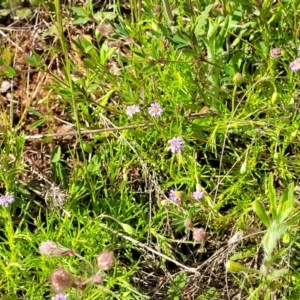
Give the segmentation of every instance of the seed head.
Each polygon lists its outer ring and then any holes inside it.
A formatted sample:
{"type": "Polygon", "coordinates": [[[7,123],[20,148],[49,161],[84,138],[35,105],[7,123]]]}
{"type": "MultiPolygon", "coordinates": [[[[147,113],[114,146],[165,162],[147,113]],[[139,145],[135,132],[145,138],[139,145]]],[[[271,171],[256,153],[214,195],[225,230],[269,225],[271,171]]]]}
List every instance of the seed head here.
{"type": "Polygon", "coordinates": [[[114,255],[112,251],[103,251],[97,258],[97,264],[100,270],[106,271],[112,269],[114,266],[114,255]]]}
{"type": "Polygon", "coordinates": [[[52,289],[55,293],[61,293],[63,292],[70,287],[71,287],[72,283],[72,275],[62,268],[57,268],[59,269],[54,270],[50,276],[50,281],[52,289]]]}
{"type": "Polygon", "coordinates": [[[205,229],[203,228],[194,228],[193,231],[193,240],[196,242],[202,242],[204,239],[206,235],[205,229]]]}

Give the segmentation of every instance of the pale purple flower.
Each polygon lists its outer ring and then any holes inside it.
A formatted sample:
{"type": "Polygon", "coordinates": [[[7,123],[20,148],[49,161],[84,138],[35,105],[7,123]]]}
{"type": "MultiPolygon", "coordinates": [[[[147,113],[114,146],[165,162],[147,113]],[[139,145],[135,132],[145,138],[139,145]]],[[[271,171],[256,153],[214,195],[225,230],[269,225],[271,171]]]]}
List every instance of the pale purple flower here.
{"type": "Polygon", "coordinates": [[[274,58],[279,58],[281,55],[281,49],[279,48],[274,48],[270,50],[270,55],[274,58]]]}
{"type": "Polygon", "coordinates": [[[6,207],[7,207],[14,202],[14,196],[9,194],[7,194],[0,197],[0,205],[6,207]]]}
{"type": "Polygon", "coordinates": [[[197,189],[196,191],[192,193],[192,197],[196,200],[201,200],[204,196],[204,191],[199,190],[197,189]]]}
{"type": "Polygon", "coordinates": [[[172,153],[178,153],[182,152],[182,151],[184,147],[184,142],[182,138],[180,137],[176,137],[168,141],[168,142],[170,145],[168,149],[171,150],[172,153]]]}
{"type": "Polygon", "coordinates": [[[160,117],[162,114],[163,110],[160,104],[156,102],[152,103],[148,109],[149,114],[153,117],[160,117]]]}
{"type": "Polygon", "coordinates": [[[64,294],[60,293],[61,294],[58,294],[53,297],[52,296],[52,300],[67,300],[69,295],[68,294],[64,294]]]}
{"type": "Polygon", "coordinates": [[[178,202],[181,201],[181,193],[179,191],[171,190],[169,194],[169,199],[174,202],[178,202]]]}
{"type": "Polygon", "coordinates": [[[300,58],[297,58],[297,59],[290,63],[290,65],[289,65],[292,71],[296,72],[300,70],[300,58]]]}
{"type": "Polygon", "coordinates": [[[126,111],[126,115],[130,117],[131,117],[135,114],[140,112],[140,107],[137,105],[130,105],[132,106],[127,106],[126,111]]]}

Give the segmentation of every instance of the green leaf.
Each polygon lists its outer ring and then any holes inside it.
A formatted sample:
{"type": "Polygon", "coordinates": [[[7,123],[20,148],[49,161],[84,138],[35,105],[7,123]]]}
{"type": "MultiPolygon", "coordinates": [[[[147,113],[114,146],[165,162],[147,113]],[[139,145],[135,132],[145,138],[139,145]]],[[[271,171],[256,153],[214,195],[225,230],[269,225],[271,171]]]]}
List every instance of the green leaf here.
{"type": "Polygon", "coordinates": [[[279,202],[278,210],[278,214],[280,221],[281,222],[282,222],[288,217],[292,210],[295,202],[294,194],[294,183],[290,183],[281,196],[279,202]]]}
{"type": "Polygon", "coordinates": [[[43,124],[46,120],[47,119],[43,118],[41,119],[36,121],[29,126],[30,129],[38,127],[43,124]]]}
{"type": "Polygon", "coordinates": [[[119,223],[122,227],[125,232],[131,235],[134,235],[135,233],[135,231],[133,227],[125,223],[123,223],[119,222],[119,223]]]}
{"type": "Polygon", "coordinates": [[[253,208],[255,212],[263,223],[267,228],[270,228],[271,224],[270,223],[269,217],[267,215],[264,207],[260,201],[255,201],[254,204],[254,208],[253,208]]]}
{"type": "Polygon", "coordinates": [[[273,184],[274,180],[273,173],[271,173],[269,177],[268,184],[268,194],[270,202],[271,212],[272,212],[272,216],[275,220],[277,217],[276,200],[276,191],[273,184]]]}
{"type": "Polygon", "coordinates": [[[88,153],[92,153],[93,149],[90,143],[83,142],[83,150],[88,153]]]}
{"type": "Polygon", "coordinates": [[[195,25],[194,33],[198,40],[200,37],[200,36],[205,34],[205,27],[207,23],[207,18],[209,17],[209,13],[211,10],[213,6],[213,4],[209,4],[211,5],[208,5],[202,13],[201,13],[196,22],[196,27],[195,25]]]}
{"type": "Polygon", "coordinates": [[[53,152],[51,162],[54,163],[58,163],[61,159],[61,148],[60,146],[56,146],[53,152]]]}

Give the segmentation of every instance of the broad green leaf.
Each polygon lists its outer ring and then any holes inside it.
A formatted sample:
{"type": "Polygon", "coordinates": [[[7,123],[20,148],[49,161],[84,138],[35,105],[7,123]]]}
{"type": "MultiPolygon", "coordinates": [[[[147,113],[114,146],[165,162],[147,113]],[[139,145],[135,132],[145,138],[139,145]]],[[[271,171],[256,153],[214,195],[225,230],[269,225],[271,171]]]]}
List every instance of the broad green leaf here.
{"type": "Polygon", "coordinates": [[[131,235],[134,235],[135,233],[135,231],[133,227],[125,223],[123,223],[119,222],[119,223],[122,227],[125,232],[131,235]]]}
{"type": "Polygon", "coordinates": [[[58,163],[61,159],[61,148],[60,146],[56,146],[53,153],[52,152],[52,157],[51,162],[54,163],[58,163]]]}
{"type": "Polygon", "coordinates": [[[271,227],[271,224],[268,216],[267,215],[264,207],[260,201],[255,201],[254,204],[254,208],[253,208],[255,212],[266,227],[269,228],[271,227]]]}
{"type": "Polygon", "coordinates": [[[292,210],[294,205],[295,199],[293,194],[294,192],[294,184],[292,183],[290,183],[281,196],[279,201],[278,212],[279,217],[281,222],[282,222],[288,217],[292,210]]]}
{"type": "Polygon", "coordinates": [[[196,22],[196,25],[194,31],[195,36],[199,39],[200,36],[204,34],[205,34],[205,27],[207,23],[207,19],[209,15],[209,13],[213,6],[211,3],[210,5],[208,5],[202,13],[201,13],[196,22]]]}

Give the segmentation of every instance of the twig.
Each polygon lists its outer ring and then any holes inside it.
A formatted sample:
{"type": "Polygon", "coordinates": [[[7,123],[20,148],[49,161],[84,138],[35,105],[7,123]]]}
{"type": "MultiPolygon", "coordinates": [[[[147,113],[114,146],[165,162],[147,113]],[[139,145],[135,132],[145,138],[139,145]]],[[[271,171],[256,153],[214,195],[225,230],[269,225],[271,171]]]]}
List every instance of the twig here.
{"type": "Polygon", "coordinates": [[[191,273],[197,274],[198,275],[200,274],[196,268],[191,268],[184,265],[168,256],[157,251],[138,241],[115,230],[101,223],[99,225],[103,228],[104,228],[121,237],[135,244],[140,247],[145,249],[169,261],[182,268],[191,273]]]}

